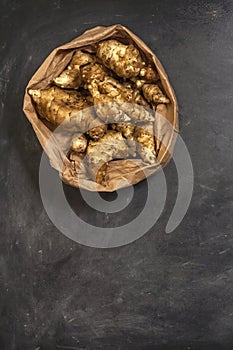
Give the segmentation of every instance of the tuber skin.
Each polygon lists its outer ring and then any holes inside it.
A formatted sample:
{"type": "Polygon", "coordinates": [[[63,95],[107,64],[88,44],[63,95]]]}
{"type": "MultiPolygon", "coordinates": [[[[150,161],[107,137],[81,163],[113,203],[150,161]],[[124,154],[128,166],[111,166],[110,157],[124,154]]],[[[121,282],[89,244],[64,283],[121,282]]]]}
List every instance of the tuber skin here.
{"type": "Polygon", "coordinates": [[[127,158],[129,154],[129,150],[126,142],[121,133],[110,130],[101,138],[98,142],[90,141],[87,149],[87,154],[85,158],[85,164],[88,172],[91,178],[99,184],[103,184],[106,180],[107,167],[109,162],[114,159],[123,159],[127,158]]]}
{"type": "Polygon", "coordinates": [[[136,151],[135,132],[135,125],[133,125],[129,123],[118,123],[112,125],[112,129],[115,130],[120,131],[125,138],[127,139],[126,141],[129,148],[129,153],[132,157],[136,157],[136,151]]]}
{"type": "Polygon", "coordinates": [[[95,61],[95,58],[91,54],[85,53],[80,50],[78,50],[74,55],[70,63],[66,69],[57,77],[54,79],[54,83],[59,87],[69,89],[67,88],[77,89],[81,86],[82,82],[82,75],[80,70],[81,68],[82,67],[95,61]]]}
{"type": "Polygon", "coordinates": [[[144,84],[151,83],[155,83],[159,80],[159,76],[157,71],[150,66],[152,65],[149,65],[141,69],[140,74],[140,76],[131,79],[134,83],[136,88],[139,90],[141,90],[144,84]]]}
{"type": "Polygon", "coordinates": [[[71,150],[77,153],[84,153],[86,150],[88,141],[87,140],[85,136],[81,134],[78,134],[72,139],[70,149],[71,147],[71,150]]]}
{"type": "Polygon", "coordinates": [[[144,67],[140,70],[140,78],[145,81],[149,83],[151,83],[156,82],[159,78],[158,72],[155,69],[154,70],[150,64],[144,67]]]}
{"type": "Polygon", "coordinates": [[[156,82],[159,78],[157,71],[153,69],[151,65],[147,65],[143,60],[139,51],[136,47],[131,44],[130,45],[126,45],[116,40],[107,40],[98,44],[97,52],[96,54],[100,61],[107,67],[116,73],[120,77],[127,79],[131,79],[135,81],[136,76],[139,81],[141,78],[141,85],[143,81],[147,82],[152,83],[156,82]]]}
{"type": "Polygon", "coordinates": [[[115,130],[120,131],[125,138],[132,140],[134,139],[134,136],[135,126],[129,123],[117,123],[112,125],[113,130],[115,130]]]}
{"type": "Polygon", "coordinates": [[[57,87],[52,87],[48,89],[35,90],[31,89],[28,91],[36,105],[36,109],[41,117],[46,119],[55,125],[59,125],[63,122],[68,119],[73,115],[77,114],[80,110],[88,106],[86,99],[79,93],[75,91],[64,90],[57,87]]]}
{"type": "Polygon", "coordinates": [[[67,69],[62,72],[58,77],[54,79],[54,82],[58,87],[70,89],[78,89],[81,85],[82,80],[81,79],[81,75],[79,70],[73,69],[72,70],[71,66],[68,66],[67,69]]]}
{"type": "Polygon", "coordinates": [[[112,74],[107,70],[108,69],[101,64],[96,62],[87,65],[81,68],[81,75],[83,83],[85,88],[87,88],[88,84],[92,83],[93,82],[98,82],[96,83],[103,81],[106,76],[110,74],[112,74]]]}
{"type": "Polygon", "coordinates": [[[142,88],[143,93],[148,102],[156,104],[160,104],[161,103],[163,104],[170,103],[170,100],[164,95],[162,91],[157,84],[144,84],[142,88]]]}
{"type": "Polygon", "coordinates": [[[154,113],[151,111],[146,109],[142,106],[139,106],[134,103],[128,103],[129,98],[127,99],[124,94],[120,89],[113,85],[112,86],[112,81],[108,79],[98,84],[93,82],[87,86],[93,98],[94,103],[96,110],[96,112],[100,119],[107,123],[113,123],[135,121],[139,121],[143,122],[150,121],[154,121],[154,113]]]}
{"type": "Polygon", "coordinates": [[[87,135],[94,140],[98,140],[103,137],[107,130],[107,125],[103,124],[101,120],[98,118],[96,116],[93,108],[87,108],[85,109],[80,111],[77,115],[73,116],[67,121],[66,126],[68,128],[69,128],[74,131],[79,131],[83,133],[86,132],[87,135]]]}
{"type": "Polygon", "coordinates": [[[107,128],[96,116],[93,108],[91,108],[91,103],[80,92],[61,89],[57,87],[52,87],[48,89],[34,90],[31,89],[28,91],[35,103],[38,114],[53,124],[57,126],[64,122],[66,123],[65,127],[76,132],[85,132],[89,130],[90,136],[93,135],[95,140],[101,138],[107,130],[107,128]]]}
{"type": "Polygon", "coordinates": [[[111,75],[111,72],[104,66],[96,61],[96,57],[90,54],[78,50],[68,66],[58,77],[54,79],[54,83],[58,86],[64,88],[70,88],[77,89],[82,86],[87,87],[87,85],[93,81],[102,81],[106,75],[111,75]]]}
{"type": "MultiPolygon", "coordinates": [[[[87,86],[89,90],[92,95],[96,112],[99,118],[105,122],[105,123],[120,122],[125,122],[130,121],[130,117],[120,109],[118,104],[117,104],[115,99],[107,94],[101,93],[99,90],[98,84],[94,82],[93,82],[87,86]]],[[[118,102],[125,102],[125,101],[121,96],[118,98],[118,102]]]]}
{"type": "Polygon", "coordinates": [[[132,45],[126,45],[116,40],[106,40],[98,44],[97,56],[102,62],[105,66],[112,70],[120,77],[126,78],[130,78],[138,76],[140,72],[140,70],[143,66],[143,62],[140,54],[137,48],[132,45]]]}
{"type": "Polygon", "coordinates": [[[70,64],[71,68],[78,69],[80,69],[80,67],[84,66],[91,63],[94,63],[96,59],[95,56],[88,53],[84,52],[81,50],[77,50],[72,59],[70,64]]]}
{"type": "Polygon", "coordinates": [[[145,162],[150,164],[154,164],[157,162],[156,155],[156,147],[153,128],[153,123],[147,123],[143,125],[136,127],[135,132],[135,138],[137,142],[137,150],[140,156],[143,160],[145,162]]]}
{"type": "Polygon", "coordinates": [[[86,133],[92,140],[97,141],[104,136],[104,135],[107,131],[107,125],[103,124],[102,125],[100,121],[97,117],[96,119],[92,121],[91,126],[90,124],[91,129],[86,132],[86,133]],[[94,126],[95,125],[97,126],[94,126]]]}
{"type": "Polygon", "coordinates": [[[104,93],[113,98],[118,102],[123,102],[121,101],[132,103],[136,103],[149,108],[149,103],[142,97],[138,89],[133,89],[132,85],[129,83],[124,83],[122,84],[112,77],[106,76],[105,76],[104,80],[98,84],[100,92],[104,93]]]}

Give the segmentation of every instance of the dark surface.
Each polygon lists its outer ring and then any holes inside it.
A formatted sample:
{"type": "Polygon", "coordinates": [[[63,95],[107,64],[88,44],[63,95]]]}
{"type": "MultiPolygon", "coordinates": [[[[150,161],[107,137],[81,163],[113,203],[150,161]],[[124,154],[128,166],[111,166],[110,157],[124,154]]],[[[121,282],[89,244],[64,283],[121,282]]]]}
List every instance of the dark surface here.
{"type": "MultiPolygon", "coordinates": [[[[11,1],[1,0],[1,44],[0,91],[1,95],[0,160],[1,212],[0,277],[1,290],[0,297],[0,350],[107,349],[131,350],[170,349],[233,349],[233,301],[232,168],[233,46],[233,3],[229,1],[143,1],[138,4],[134,2],[119,1],[11,1]],[[120,22],[131,29],[146,42],[162,61],[178,97],[180,112],[180,124],[181,134],[189,150],[193,163],[195,178],[194,194],[188,213],[179,227],[171,234],[165,234],[164,230],[175,201],[177,190],[177,177],[174,164],[170,163],[165,172],[169,189],[165,209],[157,224],[142,238],[130,245],[114,249],[105,250],[89,248],[73,242],[60,233],[49,220],[41,202],[38,181],[38,168],[42,151],[34,133],[22,110],[24,89],[30,77],[53,48],[70,40],[95,25],[108,25],[120,22]]],[[[75,189],[66,188],[67,196],[79,201],[80,195],[75,189]]],[[[146,186],[144,182],[135,187],[137,198],[143,196],[146,186]]],[[[83,215],[88,217],[88,208],[83,215]]]]}

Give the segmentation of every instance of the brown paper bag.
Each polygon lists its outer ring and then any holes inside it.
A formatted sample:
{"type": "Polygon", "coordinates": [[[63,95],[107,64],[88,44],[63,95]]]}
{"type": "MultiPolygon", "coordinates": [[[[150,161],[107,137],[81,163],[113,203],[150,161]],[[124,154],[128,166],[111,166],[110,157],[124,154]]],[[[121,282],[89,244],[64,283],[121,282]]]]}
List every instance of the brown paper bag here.
{"type": "Polygon", "coordinates": [[[51,165],[60,172],[60,176],[65,183],[75,187],[80,187],[92,191],[96,191],[111,192],[120,188],[126,187],[130,184],[135,184],[154,173],[167,164],[170,160],[178,131],[178,110],[176,98],[167,76],[160,62],[154,53],[134,34],[128,29],[118,24],[107,27],[96,27],[85,32],[80,36],[70,42],[55,49],[50,54],[30,80],[26,88],[23,109],[35,132],[39,141],[49,158],[51,165]],[[59,148],[55,151],[45,146],[53,133],[50,129],[38,116],[31,98],[27,91],[30,89],[44,89],[50,86],[54,78],[58,76],[64,69],[68,65],[75,50],[89,47],[98,42],[109,38],[117,39],[126,44],[133,43],[138,48],[145,59],[155,65],[159,74],[162,85],[171,102],[167,106],[167,113],[163,116],[167,119],[160,118],[156,118],[155,127],[159,135],[158,163],[154,165],[148,165],[139,159],[135,160],[117,160],[110,162],[107,175],[109,179],[106,186],[98,185],[93,181],[89,179],[84,167],[80,167],[80,159],[75,154],[71,155],[71,161],[65,156],[59,148]],[[170,123],[165,122],[166,120],[170,123]]]}

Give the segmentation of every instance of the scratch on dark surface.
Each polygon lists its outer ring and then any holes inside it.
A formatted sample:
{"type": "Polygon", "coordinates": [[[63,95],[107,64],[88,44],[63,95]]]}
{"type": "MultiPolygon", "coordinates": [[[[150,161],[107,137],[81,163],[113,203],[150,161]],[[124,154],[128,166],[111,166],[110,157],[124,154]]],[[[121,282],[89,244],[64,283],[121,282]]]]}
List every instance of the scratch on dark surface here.
{"type": "Polygon", "coordinates": [[[219,256],[220,255],[224,254],[230,250],[230,248],[228,248],[224,250],[219,252],[219,256]]]}
{"type": "Polygon", "coordinates": [[[69,323],[74,322],[72,321],[76,320],[76,318],[72,318],[67,322],[69,323]]]}
{"type": "Polygon", "coordinates": [[[193,261],[189,261],[182,264],[183,267],[184,265],[184,267],[189,265],[194,266],[202,266],[202,267],[206,266],[206,265],[198,263],[192,262],[193,261]]]}
{"type": "Polygon", "coordinates": [[[69,346],[63,346],[57,345],[56,348],[61,349],[76,350],[86,350],[84,348],[69,346]]]}
{"type": "Polygon", "coordinates": [[[216,192],[217,190],[213,188],[203,184],[199,184],[200,187],[204,189],[208,189],[207,190],[216,192]]]}

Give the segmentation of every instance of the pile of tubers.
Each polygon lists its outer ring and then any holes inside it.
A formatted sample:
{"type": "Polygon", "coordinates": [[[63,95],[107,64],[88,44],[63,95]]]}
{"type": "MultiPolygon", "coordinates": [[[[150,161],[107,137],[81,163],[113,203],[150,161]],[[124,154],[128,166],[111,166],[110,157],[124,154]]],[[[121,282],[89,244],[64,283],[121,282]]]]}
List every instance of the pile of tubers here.
{"type": "Polygon", "coordinates": [[[83,158],[88,174],[92,180],[104,185],[107,180],[107,170],[109,162],[115,159],[140,158],[146,163],[154,165],[157,161],[156,140],[154,136],[154,123],[156,110],[165,109],[170,100],[163,91],[156,69],[150,64],[144,61],[138,49],[132,44],[127,45],[113,39],[100,42],[95,47],[95,53],[90,53],[84,50],[76,50],[69,64],[61,74],[53,80],[53,84],[47,89],[33,90],[28,91],[34,101],[37,112],[41,118],[46,120],[56,126],[64,123],[65,127],[71,132],[72,138],[68,155],[74,152],[78,154],[83,158]]]}

